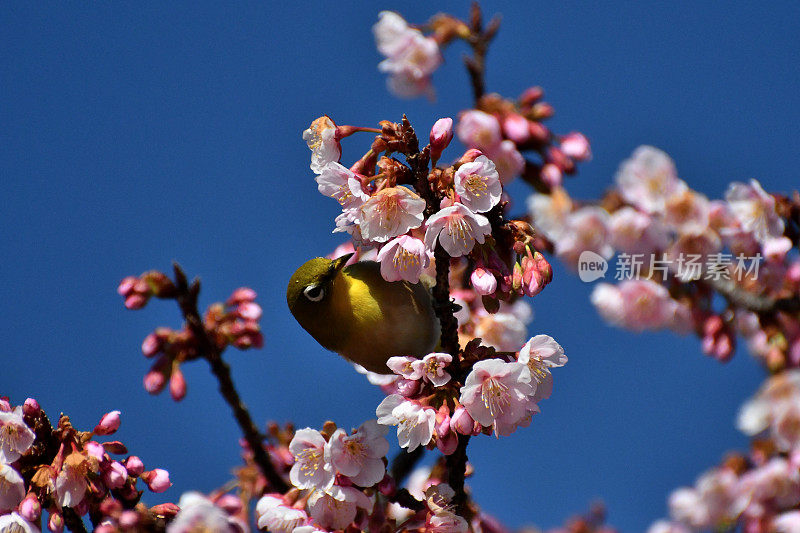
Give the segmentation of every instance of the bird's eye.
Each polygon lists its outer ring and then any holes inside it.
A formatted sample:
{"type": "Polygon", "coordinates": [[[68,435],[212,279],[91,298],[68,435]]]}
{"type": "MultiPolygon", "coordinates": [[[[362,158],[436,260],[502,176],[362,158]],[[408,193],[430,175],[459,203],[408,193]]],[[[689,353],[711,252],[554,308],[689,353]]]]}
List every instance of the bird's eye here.
{"type": "Polygon", "coordinates": [[[325,292],[323,287],[319,285],[310,285],[303,290],[303,293],[307,299],[313,302],[317,302],[321,300],[324,296],[325,292]]]}

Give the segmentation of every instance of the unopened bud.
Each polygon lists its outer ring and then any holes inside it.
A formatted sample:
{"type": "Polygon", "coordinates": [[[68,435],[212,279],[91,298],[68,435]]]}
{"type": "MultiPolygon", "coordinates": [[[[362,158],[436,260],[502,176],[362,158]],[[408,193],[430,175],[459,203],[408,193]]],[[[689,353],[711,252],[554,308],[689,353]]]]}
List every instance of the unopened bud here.
{"type": "Polygon", "coordinates": [[[492,294],[497,290],[497,281],[494,275],[481,266],[477,266],[473,271],[470,277],[470,281],[473,287],[478,294],[484,296],[492,294]]]}
{"type": "Polygon", "coordinates": [[[585,161],[591,158],[591,151],[588,139],[582,134],[578,132],[572,132],[562,137],[560,145],[561,149],[565,155],[579,161],[585,161]]]}
{"type": "Polygon", "coordinates": [[[62,515],[58,512],[52,511],[51,510],[48,522],[48,529],[55,533],[62,533],[64,529],[64,523],[62,515]]]}
{"type": "Polygon", "coordinates": [[[437,120],[433,126],[430,133],[431,158],[435,161],[439,159],[442,153],[450,143],[453,137],[453,119],[448,117],[437,120]]]}
{"type": "Polygon", "coordinates": [[[528,107],[531,106],[539,100],[544,96],[544,92],[543,88],[538,86],[534,86],[527,89],[523,92],[519,98],[519,102],[520,106],[528,107]]]}
{"type": "Polygon", "coordinates": [[[216,505],[226,511],[230,515],[235,515],[239,513],[243,508],[243,503],[240,498],[233,494],[225,494],[217,498],[216,505]]]}
{"type": "Polygon", "coordinates": [[[125,467],[128,473],[132,476],[137,477],[141,475],[144,470],[144,464],[138,456],[129,456],[124,462],[125,467]]]}
{"type": "Polygon", "coordinates": [[[151,333],[146,336],[142,343],[142,352],[145,357],[151,357],[159,353],[162,349],[163,344],[161,337],[155,333],[151,333]]]}
{"type": "Polygon", "coordinates": [[[170,394],[175,401],[181,401],[186,396],[187,390],[187,385],[183,374],[178,365],[175,365],[171,374],[169,384],[169,388],[170,394]]]}
{"type": "Polygon", "coordinates": [[[463,156],[459,159],[459,163],[463,164],[466,163],[472,162],[480,156],[485,155],[480,150],[473,148],[466,151],[463,156]]]}
{"type": "Polygon", "coordinates": [[[228,306],[233,306],[241,303],[248,302],[253,302],[256,297],[256,293],[253,289],[246,287],[242,287],[235,290],[226,302],[228,306]]]}
{"type": "Polygon", "coordinates": [[[528,119],[517,113],[509,113],[504,118],[502,124],[503,130],[507,138],[518,144],[523,143],[529,139],[531,135],[528,119]]]}
{"type": "Polygon", "coordinates": [[[31,417],[38,415],[41,410],[40,406],[36,400],[32,398],[27,398],[23,405],[23,415],[31,417]]]}
{"type": "Polygon", "coordinates": [[[134,511],[130,510],[126,510],[120,514],[118,521],[119,526],[123,529],[134,529],[138,525],[140,518],[138,513],[134,511]]]}
{"type": "Polygon", "coordinates": [[[117,410],[105,414],[103,416],[98,424],[94,429],[95,434],[103,436],[110,435],[116,432],[120,425],[120,416],[121,412],[117,410]]]}
{"type": "Polygon", "coordinates": [[[528,123],[530,138],[536,141],[541,144],[549,142],[550,138],[550,132],[548,128],[539,122],[535,121],[529,121],[528,123]]]}
{"type": "Polygon", "coordinates": [[[152,514],[159,517],[172,517],[176,515],[181,510],[176,504],[172,503],[165,503],[163,504],[155,505],[149,509],[152,514]]]}
{"type": "Polygon", "coordinates": [[[127,480],[128,473],[124,466],[117,461],[111,461],[107,467],[103,470],[103,481],[109,489],[117,489],[122,487],[127,480]]]}
{"type": "Polygon", "coordinates": [[[541,168],[540,175],[541,180],[551,188],[555,188],[561,186],[563,179],[563,174],[560,168],[556,165],[552,163],[547,163],[541,168]]]}
{"type": "Polygon", "coordinates": [[[172,484],[169,478],[169,473],[165,470],[156,468],[154,470],[143,472],[141,478],[148,486],[152,492],[159,493],[166,491],[172,484]]]}
{"type": "Polygon", "coordinates": [[[393,478],[386,474],[383,479],[378,483],[378,489],[380,493],[386,496],[392,496],[396,491],[396,484],[393,478]]]}
{"type": "Polygon", "coordinates": [[[472,434],[474,428],[475,422],[464,407],[458,406],[450,418],[450,425],[451,429],[461,434],[468,435],[472,434]]]}
{"type": "Polygon", "coordinates": [[[531,112],[536,120],[541,120],[548,119],[554,116],[555,112],[553,107],[549,103],[543,102],[539,102],[534,104],[531,112]]]}
{"type": "Polygon", "coordinates": [[[19,514],[24,518],[30,522],[34,522],[38,520],[41,514],[41,505],[35,494],[29,493],[18,506],[19,514]]]}
{"type": "Polygon", "coordinates": [[[436,445],[440,452],[445,455],[449,455],[454,453],[458,446],[458,438],[456,434],[450,431],[444,438],[437,438],[436,445]]]}

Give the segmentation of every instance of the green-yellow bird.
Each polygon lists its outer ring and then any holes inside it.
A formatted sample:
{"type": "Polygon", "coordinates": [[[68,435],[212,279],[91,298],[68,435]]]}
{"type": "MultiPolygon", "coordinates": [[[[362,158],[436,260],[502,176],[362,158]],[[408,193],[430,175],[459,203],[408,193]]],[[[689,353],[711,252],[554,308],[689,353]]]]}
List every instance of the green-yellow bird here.
{"type": "Polygon", "coordinates": [[[385,362],[392,356],[407,355],[421,357],[433,351],[439,339],[438,321],[433,310],[430,293],[422,283],[413,284],[405,281],[388,282],[381,276],[379,263],[366,261],[345,266],[350,254],[334,260],[319,257],[310,260],[297,269],[290,279],[287,291],[287,302],[291,312],[302,327],[324,347],[375,373],[391,373],[385,362]]]}

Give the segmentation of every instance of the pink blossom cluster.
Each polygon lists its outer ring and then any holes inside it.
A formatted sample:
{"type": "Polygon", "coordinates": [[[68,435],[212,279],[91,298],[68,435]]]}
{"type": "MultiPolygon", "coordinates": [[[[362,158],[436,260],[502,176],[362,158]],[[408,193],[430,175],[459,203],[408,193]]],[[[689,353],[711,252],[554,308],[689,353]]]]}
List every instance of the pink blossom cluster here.
{"type": "Polygon", "coordinates": [[[703,474],[692,487],[681,488],[673,492],[669,499],[671,521],[658,521],[649,529],[653,533],[663,532],[694,531],[739,526],[745,531],[762,531],[795,532],[800,526],[800,515],[797,510],[800,500],[800,370],[793,369],[784,371],[769,378],[754,396],[741,407],[737,423],[740,430],[754,438],[751,451],[747,456],[731,455],[722,465],[703,474]]]}
{"type": "Polygon", "coordinates": [[[758,317],[746,304],[747,295],[777,299],[797,294],[800,287],[800,263],[790,252],[793,242],[783,233],[787,226],[779,213],[782,209],[775,196],[766,193],[757,181],[730,184],[724,199],[712,201],[689,187],[678,175],[673,161],[663,152],[647,145],[636,149],[630,159],[623,162],[615,178],[617,188],[596,205],[582,205],[572,200],[562,187],[555,188],[547,194],[536,193],[529,198],[529,211],[535,227],[551,242],[555,254],[569,266],[576,268],[582,253],[592,252],[608,260],[618,251],[618,284],[600,283],[595,286],[591,299],[603,318],[615,325],[638,331],[668,328],[680,333],[695,332],[702,340],[702,351],[720,360],[727,360],[734,352],[737,333],[744,335],[754,352],[766,357],[775,344],[783,347],[779,354],[771,353],[772,367],[800,364],[800,324],[792,313],[758,317]],[[712,299],[719,293],[726,303],[721,310],[712,299]],[[780,332],[773,327],[776,320],[781,323],[780,332]]]}
{"type": "MultiPolygon", "coordinates": [[[[168,387],[171,397],[176,401],[182,400],[187,392],[187,385],[180,364],[200,358],[201,354],[195,333],[187,323],[179,331],[161,326],[146,336],[142,343],[142,352],[145,357],[156,359],[144,377],[144,388],[151,394],[158,394],[168,387]]],[[[242,350],[263,347],[263,336],[260,329],[259,321],[262,315],[262,308],[255,302],[256,294],[251,288],[243,287],[235,290],[225,303],[215,303],[208,307],[203,319],[203,325],[207,338],[220,353],[230,345],[242,350]]],[[[159,280],[159,287],[169,287],[166,291],[153,293],[163,298],[177,298],[177,291],[173,283],[165,274],[153,271],[143,274],[140,278],[128,277],[121,282],[118,292],[126,298],[126,308],[139,309],[145,305],[146,299],[140,304],[128,305],[129,300],[140,293],[128,294],[135,286],[153,284],[145,280],[159,280]]]]}
{"type": "MultiPolygon", "coordinates": [[[[13,407],[4,396],[0,401],[0,531],[40,532],[43,511],[48,513],[47,528],[52,531],[63,531],[66,520],[81,520],[86,515],[96,525],[105,522],[112,525],[111,510],[127,508],[131,520],[151,523],[170,514],[170,503],[148,509],[139,503],[141,495],[137,483],[140,478],[152,492],[163,492],[171,485],[167,471],[160,469],[146,471],[143,462],[135,454],[119,460],[111,456],[127,455],[127,449],[121,441],[98,442],[94,437],[114,435],[120,425],[120,411],[106,413],[91,433],[75,430],[66,415],[61,415],[55,429],[36,400],[29,398],[20,406],[13,407]]],[[[116,528],[105,531],[122,531],[116,528]]]]}
{"type": "Polygon", "coordinates": [[[373,27],[373,32],[379,52],[386,57],[379,65],[379,71],[388,73],[387,85],[391,92],[400,97],[409,98],[424,95],[432,97],[434,93],[431,83],[431,76],[442,62],[440,47],[439,34],[432,36],[426,36],[418,29],[412,27],[397,13],[390,11],[382,11],[379,15],[379,20],[373,27]]]}
{"type": "Polygon", "coordinates": [[[323,531],[347,528],[351,523],[365,524],[376,503],[373,487],[384,481],[386,474],[384,458],[390,447],[385,435],[387,430],[371,419],[349,433],[328,423],[323,431],[307,428],[296,431],[288,445],[290,468],[289,478],[294,488],[285,494],[270,493],[260,498],[256,507],[257,527],[276,533],[301,533],[305,531],[323,531]]]}
{"type": "MultiPolygon", "coordinates": [[[[217,493],[207,496],[198,492],[192,491],[183,494],[178,503],[178,511],[166,529],[167,533],[191,533],[201,531],[224,533],[246,533],[250,531],[246,514],[246,507],[240,497],[229,493],[217,493]]],[[[123,511],[120,520],[125,520],[125,514],[130,511],[123,511]]]]}
{"type": "Polygon", "coordinates": [[[397,426],[397,435],[400,446],[411,451],[420,446],[434,447],[447,456],[455,451],[459,441],[458,435],[478,435],[482,433],[508,436],[520,426],[528,426],[533,415],[539,412],[538,402],[549,397],[552,391],[552,368],[563,366],[567,361],[563,348],[548,335],[537,335],[524,344],[516,354],[501,357],[489,348],[479,346],[479,341],[471,341],[465,349],[465,360],[473,364],[466,376],[454,378],[448,371],[453,356],[443,353],[430,353],[422,359],[410,357],[392,357],[387,364],[396,375],[391,377],[372,377],[388,395],[376,409],[379,424],[397,426]]]}

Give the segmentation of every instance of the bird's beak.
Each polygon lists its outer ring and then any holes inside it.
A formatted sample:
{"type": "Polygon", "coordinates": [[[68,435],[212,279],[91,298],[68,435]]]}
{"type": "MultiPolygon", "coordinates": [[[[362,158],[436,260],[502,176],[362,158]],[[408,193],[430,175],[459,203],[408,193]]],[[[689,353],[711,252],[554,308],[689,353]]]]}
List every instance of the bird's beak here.
{"type": "Polygon", "coordinates": [[[355,253],[350,253],[342,256],[332,261],[331,269],[331,273],[340,271],[354,254],[355,253]]]}

